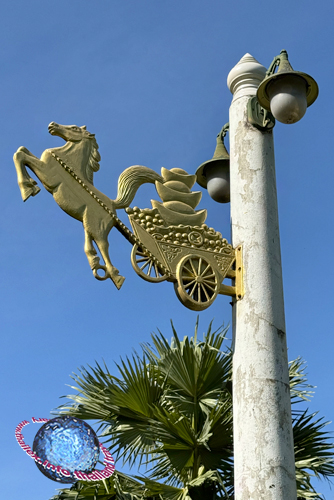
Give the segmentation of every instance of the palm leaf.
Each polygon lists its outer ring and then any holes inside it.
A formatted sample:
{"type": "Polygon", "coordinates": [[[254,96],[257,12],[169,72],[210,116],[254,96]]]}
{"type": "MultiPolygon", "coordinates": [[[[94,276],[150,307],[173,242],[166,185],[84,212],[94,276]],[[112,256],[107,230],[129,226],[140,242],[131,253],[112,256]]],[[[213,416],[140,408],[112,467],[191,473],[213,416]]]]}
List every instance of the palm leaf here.
{"type": "Polygon", "coordinates": [[[311,391],[315,387],[307,383],[307,375],[305,372],[306,367],[304,361],[299,357],[289,363],[289,379],[290,387],[291,403],[296,403],[304,401],[309,401],[315,391],[311,391]]]}
{"type": "Polygon", "coordinates": [[[118,471],[115,471],[114,475],[106,480],[94,483],[90,483],[79,481],[74,484],[71,488],[66,488],[60,491],[57,495],[53,496],[50,500],[139,500],[143,498],[144,490],[143,484],[133,478],[118,471]]]}
{"type": "Polygon", "coordinates": [[[316,413],[310,414],[305,411],[299,414],[294,414],[293,425],[293,429],[295,452],[296,471],[298,495],[301,498],[313,498],[318,499],[322,498],[320,494],[316,493],[311,484],[312,477],[323,478],[328,479],[334,475],[334,460],[333,445],[329,440],[330,434],[323,430],[328,423],[322,418],[316,419],[316,413]],[[307,492],[308,496],[305,496],[307,492]]]}

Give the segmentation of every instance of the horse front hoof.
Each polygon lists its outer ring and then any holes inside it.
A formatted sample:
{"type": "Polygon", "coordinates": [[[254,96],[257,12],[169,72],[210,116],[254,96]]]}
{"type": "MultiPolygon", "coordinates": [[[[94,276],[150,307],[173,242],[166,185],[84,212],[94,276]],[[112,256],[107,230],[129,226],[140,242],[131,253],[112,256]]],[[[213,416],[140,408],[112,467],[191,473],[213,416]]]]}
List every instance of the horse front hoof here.
{"type": "Polygon", "coordinates": [[[27,154],[31,154],[29,150],[26,148],[22,146],[18,148],[17,152],[23,152],[27,154]]]}
{"type": "Polygon", "coordinates": [[[36,185],[34,184],[27,187],[21,187],[21,195],[24,202],[31,196],[35,196],[40,192],[40,188],[36,185]]]}

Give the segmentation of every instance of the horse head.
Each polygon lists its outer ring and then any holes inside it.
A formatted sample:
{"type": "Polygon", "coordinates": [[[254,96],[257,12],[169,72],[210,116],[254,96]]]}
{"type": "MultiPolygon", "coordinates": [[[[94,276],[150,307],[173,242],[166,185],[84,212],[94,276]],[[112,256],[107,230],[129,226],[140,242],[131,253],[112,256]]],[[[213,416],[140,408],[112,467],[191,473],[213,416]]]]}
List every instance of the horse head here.
{"type": "MultiPolygon", "coordinates": [[[[51,135],[58,136],[65,140],[68,143],[72,143],[77,144],[86,139],[85,143],[90,144],[83,158],[84,162],[82,166],[84,175],[86,179],[93,183],[93,173],[100,169],[99,162],[101,158],[98,149],[98,145],[95,138],[95,135],[86,130],[86,126],[79,127],[75,125],[63,125],[51,122],[48,127],[49,132],[51,135]]],[[[86,145],[85,149],[87,149],[86,145]]]]}
{"type": "Polygon", "coordinates": [[[96,136],[86,130],[86,126],[79,127],[75,125],[64,125],[58,124],[54,122],[51,122],[48,127],[49,133],[52,135],[58,136],[62,138],[66,141],[75,142],[79,142],[83,139],[90,139],[96,136]]]}

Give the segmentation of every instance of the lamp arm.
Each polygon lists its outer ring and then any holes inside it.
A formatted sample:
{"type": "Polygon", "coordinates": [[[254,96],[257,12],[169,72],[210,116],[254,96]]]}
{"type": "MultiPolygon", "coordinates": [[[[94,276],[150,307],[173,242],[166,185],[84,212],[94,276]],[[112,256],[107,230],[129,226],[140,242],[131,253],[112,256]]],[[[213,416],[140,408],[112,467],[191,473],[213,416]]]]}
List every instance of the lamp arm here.
{"type": "Polygon", "coordinates": [[[225,124],[222,128],[220,132],[217,136],[218,138],[219,136],[221,140],[224,144],[224,137],[226,136],[227,132],[229,129],[229,122],[225,124]]]}
{"type": "MultiPolygon", "coordinates": [[[[271,112],[263,108],[259,103],[257,97],[253,96],[255,97],[251,98],[248,104],[248,120],[252,125],[256,127],[260,130],[271,130],[275,124],[275,120],[271,112]]],[[[291,66],[288,60],[288,55],[286,50],[282,50],[279,55],[274,58],[267,71],[264,80],[275,74],[276,69],[281,66],[280,70],[287,71],[292,70],[291,66]]]]}
{"type": "Polygon", "coordinates": [[[265,78],[269,77],[270,76],[275,73],[276,67],[277,69],[280,65],[282,61],[288,61],[288,55],[286,50],[282,50],[279,55],[274,58],[267,71],[266,74],[265,78]]]}

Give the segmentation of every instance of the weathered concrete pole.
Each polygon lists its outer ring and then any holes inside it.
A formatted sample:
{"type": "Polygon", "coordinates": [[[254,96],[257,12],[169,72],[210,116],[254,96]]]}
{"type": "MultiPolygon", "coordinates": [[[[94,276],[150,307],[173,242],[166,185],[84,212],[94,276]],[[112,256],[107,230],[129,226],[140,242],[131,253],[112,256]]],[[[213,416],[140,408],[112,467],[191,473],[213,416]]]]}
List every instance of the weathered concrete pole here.
{"type": "Polygon", "coordinates": [[[296,500],[296,486],[288,370],[279,231],[273,141],[272,132],[261,132],[247,122],[247,103],[250,97],[255,95],[258,86],[265,75],[265,68],[247,53],[231,71],[228,77],[228,85],[233,95],[229,119],[231,190],[231,217],[233,246],[243,245],[245,296],[233,306],[234,338],[233,376],[234,449],[235,471],[235,500],[296,500]]]}

